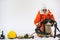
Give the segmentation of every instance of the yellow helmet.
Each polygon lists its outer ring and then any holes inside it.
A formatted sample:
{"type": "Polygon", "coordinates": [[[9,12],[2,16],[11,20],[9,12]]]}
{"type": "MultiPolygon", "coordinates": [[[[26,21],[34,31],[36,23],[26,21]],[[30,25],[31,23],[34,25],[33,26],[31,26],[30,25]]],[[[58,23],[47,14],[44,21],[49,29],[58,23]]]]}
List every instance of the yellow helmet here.
{"type": "Polygon", "coordinates": [[[16,32],[12,30],[7,34],[9,35],[7,35],[9,39],[13,39],[17,37],[16,32]]]}

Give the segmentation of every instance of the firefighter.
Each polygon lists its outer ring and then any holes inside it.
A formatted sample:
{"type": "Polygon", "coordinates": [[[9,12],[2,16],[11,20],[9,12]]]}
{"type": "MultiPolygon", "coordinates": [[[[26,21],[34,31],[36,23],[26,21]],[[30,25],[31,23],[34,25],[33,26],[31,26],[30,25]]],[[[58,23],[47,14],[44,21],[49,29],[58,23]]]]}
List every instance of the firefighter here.
{"type": "MultiPolygon", "coordinates": [[[[50,12],[50,10],[46,8],[43,8],[43,9],[38,11],[37,15],[36,15],[36,18],[34,19],[34,23],[36,25],[36,28],[38,28],[40,32],[41,31],[41,32],[45,32],[45,26],[46,24],[43,24],[41,25],[41,23],[44,23],[43,21],[44,21],[45,19],[55,20],[54,15],[50,12]]],[[[36,33],[37,34],[37,36],[45,36],[45,34],[36,33]]],[[[51,28],[50,28],[50,36],[54,36],[52,35],[53,34],[51,28]]],[[[46,21],[45,21],[46,22],[46,21]]],[[[53,24],[53,23],[52,24],[53,24]]]]}

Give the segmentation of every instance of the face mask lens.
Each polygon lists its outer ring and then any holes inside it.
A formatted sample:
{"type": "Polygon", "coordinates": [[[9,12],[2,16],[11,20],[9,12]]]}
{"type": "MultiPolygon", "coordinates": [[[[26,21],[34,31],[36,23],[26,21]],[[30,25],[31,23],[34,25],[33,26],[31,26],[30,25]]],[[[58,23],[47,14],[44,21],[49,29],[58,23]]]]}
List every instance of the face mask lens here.
{"type": "Polygon", "coordinates": [[[45,9],[41,10],[45,13],[46,13],[47,9],[45,9]]]}

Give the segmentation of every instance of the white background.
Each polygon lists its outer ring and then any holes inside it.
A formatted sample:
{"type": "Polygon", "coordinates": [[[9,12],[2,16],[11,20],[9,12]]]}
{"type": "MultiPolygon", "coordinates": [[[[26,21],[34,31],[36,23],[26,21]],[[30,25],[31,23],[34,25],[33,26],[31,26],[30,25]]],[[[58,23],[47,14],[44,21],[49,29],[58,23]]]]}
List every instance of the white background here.
{"type": "MultiPolygon", "coordinates": [[[[7,35],[7,33],[11,30],[12,30],[16,31],[17,35],[23,34],[21,35],[23,35],[27,33],[31,33],[30,34],[34,32],[35,31],[35,27],[36,27],[34,24],[34,20],[39,9],[40,10],[42,8],[43,4],[46,4],[47,5],[47,9],[51,9],[49,10],[53,13],[58,24],[59,30],[60,28],[60,0],[0,0],[0,35],[2,30],[3,30],[5,35],[7,35]]],[[[59,33],[58,31],[57,33],[59,33]]]]}

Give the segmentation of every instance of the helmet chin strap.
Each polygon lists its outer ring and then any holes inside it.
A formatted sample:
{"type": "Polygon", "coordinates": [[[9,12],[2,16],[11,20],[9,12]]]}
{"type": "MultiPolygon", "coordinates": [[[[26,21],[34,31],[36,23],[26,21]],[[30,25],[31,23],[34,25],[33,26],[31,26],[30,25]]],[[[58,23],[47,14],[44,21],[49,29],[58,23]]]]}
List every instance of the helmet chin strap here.
{"type": "Polygon", "coordinates": [[[43,9],[41,10],[41,14],[47,14],[48,10],[46,11],[42,11],[43,9]]]}

